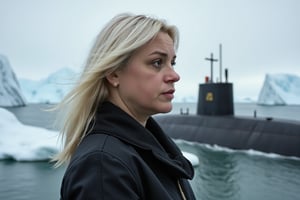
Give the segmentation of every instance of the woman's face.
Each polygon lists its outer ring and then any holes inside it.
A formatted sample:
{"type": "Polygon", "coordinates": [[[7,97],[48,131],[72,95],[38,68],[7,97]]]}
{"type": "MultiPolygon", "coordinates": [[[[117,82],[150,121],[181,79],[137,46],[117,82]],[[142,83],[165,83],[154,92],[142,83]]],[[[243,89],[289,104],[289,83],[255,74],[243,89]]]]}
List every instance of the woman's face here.
{"type": "Polygon", "coordinates": [[[117,72],[118,82],[119,84],[117,88],[119,96],[123,109],[125,105],[125,110],[135,117],[148,117],[153,114],[169,112],[172,108],[171,100],[173,99],[175,90],[174,87],[174,83],[180,79],[179,75],[175,72],[173,67],[176,58],[173,41],[167,33],[160,32],[155,38],[140,48],[132,55],[127,64],[123,69],[117,72]]]}

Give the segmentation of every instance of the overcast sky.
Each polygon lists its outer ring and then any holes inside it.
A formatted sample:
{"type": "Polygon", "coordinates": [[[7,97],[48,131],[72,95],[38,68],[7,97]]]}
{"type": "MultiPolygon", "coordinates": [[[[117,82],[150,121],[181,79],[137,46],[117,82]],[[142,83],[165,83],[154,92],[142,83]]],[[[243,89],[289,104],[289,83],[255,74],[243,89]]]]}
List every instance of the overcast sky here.
{"type": "MultiPolygon", "coordinates": [[[[256,99],[262,86],[266,73],[286,73],[300,75],[300,0],[294,0],[160,0],[145,1],[139,0],[21,0],[0,0],[0,54],[7,56],[13,69],[19,78],[28,78],[38,80],[63,67],[70,67],[79,72],[95,37],[105,23],[118,13],[127,12],[138,14],[147,14],[166,19],[169,23],[178,26],[180,33],[180,45],[177,54],[176,70],[181,75],[181,79],[177,86],[177,92],[182,96],[198,96],[198,84],[204,82],[204,77],[210,74],[210,63],[204,59],[214,52],[214,57],[219,58],[219,44],[222,43],[223,49],[223,68],[229,68],[229,81],[234,83],[234,91],[236,98],[251,97],[256,99]]],[[[214,63],[214,79],[219,78],[219,63],[214,63]]]]}

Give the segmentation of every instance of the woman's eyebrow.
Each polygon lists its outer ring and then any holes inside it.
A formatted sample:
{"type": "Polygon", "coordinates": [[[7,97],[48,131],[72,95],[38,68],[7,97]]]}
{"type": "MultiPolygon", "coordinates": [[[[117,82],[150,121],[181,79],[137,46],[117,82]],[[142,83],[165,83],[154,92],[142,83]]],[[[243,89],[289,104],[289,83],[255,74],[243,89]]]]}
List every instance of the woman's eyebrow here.
{"type": "Polygon", "coordinates": [[[153,55],[157,54],[163,56],[164,57],[168,57],[168,54],[164,52],[160,51],[155,51],[151,53],[148,55],[153,55]]]}
{"type": "MultiPolygon", "coordinates": [[[[156,55],[156,54],[164,57],[168,57],[168,54],[162,51],[155,51],[151,53],[150,52],[149,56],[152,55],[156,55]]],[[[176,59],[176,55],[175,56],[174,54],[173,59],[176,59]]]]}

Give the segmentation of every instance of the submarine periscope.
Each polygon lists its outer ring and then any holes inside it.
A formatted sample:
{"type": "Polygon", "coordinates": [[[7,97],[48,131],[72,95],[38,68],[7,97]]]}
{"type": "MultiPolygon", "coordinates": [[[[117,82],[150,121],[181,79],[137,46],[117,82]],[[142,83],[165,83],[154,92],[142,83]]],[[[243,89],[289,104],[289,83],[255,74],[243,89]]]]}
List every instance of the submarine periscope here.
{"type": "MultiPolygon", "coordinates": [[[[217,145],[237,150],[255,150],[267,153],[273,153],[286,156],[300,157],[300,122],[294,121],[288,121],[269,118],[245,117],[234,116],[233,84],[228,82],[228,70],[225,68],[225,82],[222,82],[221,75],[221,63],[220,66],[220,82],[213,82],[213,62],[217,61],[211,53],[211,57],[205,59],[211,62],[211,75],[210,79],[206,76],[205,83],[199,85],[197,112],[195,115],[180,114],[158,115],[154,117],[161,127],[171,138],[212,145],[217,145]]],[[[221,62],[221,51],[222,47],[220,44],[220,64],[221,62]]]]}

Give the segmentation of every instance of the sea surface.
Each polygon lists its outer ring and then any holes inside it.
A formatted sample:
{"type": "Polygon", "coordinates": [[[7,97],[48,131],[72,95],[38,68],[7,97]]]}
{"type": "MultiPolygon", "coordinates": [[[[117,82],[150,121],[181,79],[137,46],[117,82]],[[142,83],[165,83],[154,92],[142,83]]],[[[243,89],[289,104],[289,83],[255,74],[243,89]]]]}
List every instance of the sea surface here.
{"type": "MultiPolygon", "coordinates": [[[[195,167],[195,178],[190,182],[198,200],[296,200],[300,199],[300,158],[287,157],[271,154],[267,154],[259,152],[242,150],[236,151],[216,146],[211,146],[204,144],[188,142],[181,140],[175,141],[182,150],[195,154],[199,159],[199,166],[195,167]]],[[[28,162],[0,161],[0,200],[48,200],[59,199],[59,192],[61,180],[65,167],[54,169],[52,164],[47,162],[28,162]]],[[[254,112],[258,118],[270,118],[296,121],[300,122],[300,106],[260,106],[250,103],[235,103],[235,115],[249,117],[254,117],[254,112]]],[[[47,113],[40,110],[49,107],[48,105],[33,104],[25,108],[9,108],[13,111],[22,123],[50,128],[54,117],[47,113]]],[[[174,103],[172,114],[188,113],[192,115],[196,113],[197,104],[193,103],[174,103]]]]}

